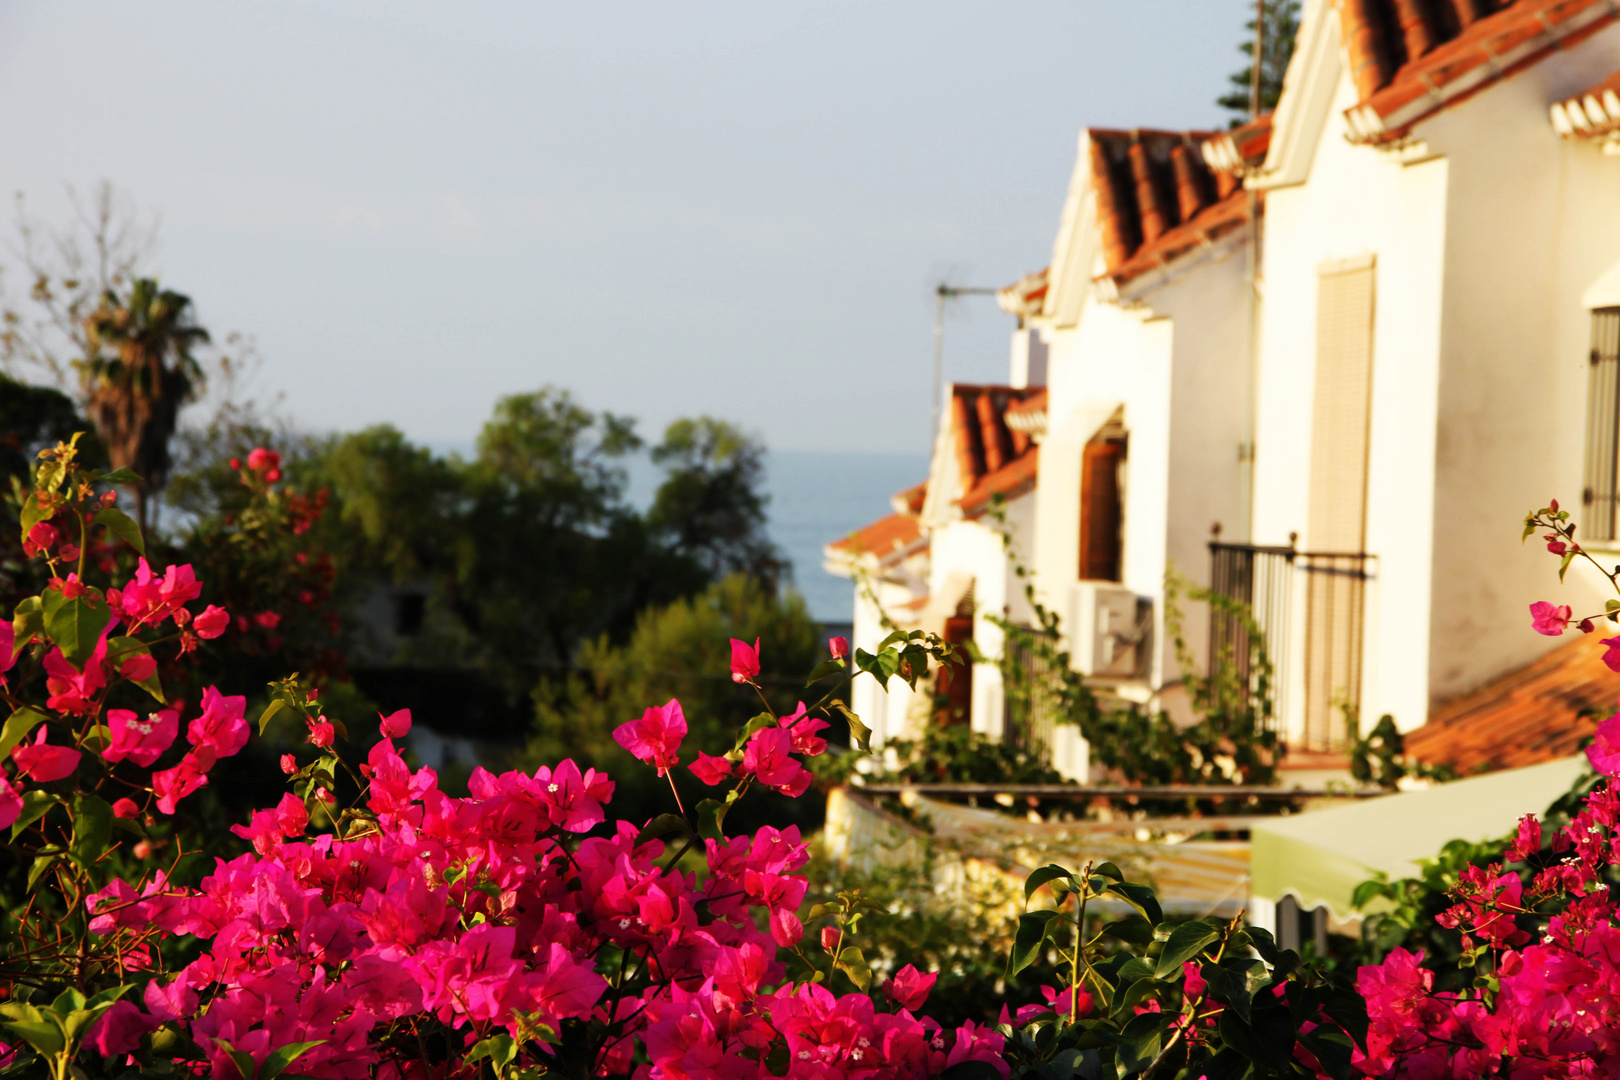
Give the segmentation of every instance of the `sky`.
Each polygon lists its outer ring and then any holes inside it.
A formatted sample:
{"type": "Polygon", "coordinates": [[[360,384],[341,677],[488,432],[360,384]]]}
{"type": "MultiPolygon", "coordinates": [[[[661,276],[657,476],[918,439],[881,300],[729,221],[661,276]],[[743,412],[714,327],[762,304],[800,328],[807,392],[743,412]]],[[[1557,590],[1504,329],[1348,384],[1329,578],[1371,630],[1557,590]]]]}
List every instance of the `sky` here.
{"type": "MultiPolygon", "coordinates": [[[[249,333],[265,361],[252,390],[305,430],[333,432],[386,421],[430,445],[469,443],[500,395],[557,384],[591,407],[636,417],[649,436],[677,417],[708,413],[738,422],[777,449],[888,453],[926,449],[931,400],[933,285],[1004,285],[1048,262],[1081,126],[1223,127],[1215,100],[1241,59],[1246,0],[1069,0],[1058,2],[591,3],[49,3],[10,0],[0,8],[0,193],[24,192],[36,217],[65,220],[64,186],[111,181],[163,220],[155,266],[166,284],[190,295],[209,329],[249,333]]],[[[989,297],[958,300],[945,325],[946,377],[960,381],[1005,381],[1010,320],[989,297]]]]}

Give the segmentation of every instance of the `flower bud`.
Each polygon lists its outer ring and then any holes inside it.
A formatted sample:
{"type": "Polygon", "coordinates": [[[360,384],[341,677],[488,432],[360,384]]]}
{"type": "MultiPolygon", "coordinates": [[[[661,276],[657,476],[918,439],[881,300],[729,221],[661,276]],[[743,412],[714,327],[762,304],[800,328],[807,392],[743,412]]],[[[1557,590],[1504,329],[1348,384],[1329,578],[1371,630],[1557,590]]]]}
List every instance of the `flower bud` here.
{"type": "Polygon", "coordinates": [[[825,926],[820,932],[820,939],[822,947],[830,952],[837,946],[841,936],[837,927],[831,926],[825,926]]]}

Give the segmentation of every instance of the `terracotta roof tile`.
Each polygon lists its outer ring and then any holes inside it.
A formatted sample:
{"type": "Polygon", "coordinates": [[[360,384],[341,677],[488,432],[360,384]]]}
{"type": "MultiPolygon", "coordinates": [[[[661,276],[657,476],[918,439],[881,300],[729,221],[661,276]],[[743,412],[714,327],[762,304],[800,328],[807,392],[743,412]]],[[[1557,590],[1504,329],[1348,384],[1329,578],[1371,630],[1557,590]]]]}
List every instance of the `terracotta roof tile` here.
{"type": "Polygon", "coordinates": [[[1032,421],[1037,413],[1044,416],[1047,393],[1045,387],[1017,388],[1007,386],[954,384],[951,391],[952,437],[963,493],[957,504],[968,514],[983,508],[997,494],[1012,497],[1034,485],[1036,453],[1032,421]]]}
{"type": "Polygon", "coordinates": [[[1120,285],[1208,243],[1248,221],[1249,198],[1239,191],[1238,172],[1262,159],[1269,141],[1269,115],[1231,133],[1089,130],[1089,164],[1107,275],[1120,285]]]}
{"type": "Polygon", "coordinates": [[[1346,113],[1354,141],[1369,143],[1391,142],[1404,137],[1413,124],[1579,41],[1620,18],[1620,7],[1611,0],[1337,0],[1341,34],[1360,101],[1346,113]]]}
{"type": "Polygon", "coordinates": [[[1603,649],[1582,637],[1460,699],[1434,710],[1427,724],[1406,735],[1406,754],[1426,763],[1450,765],[1462,774],[1530,765],[1575,754],[1602,718],[1613,712],[1620,679],[1602,663],[1603,649]]]}
{"type": "Polygon", "coordinates": [[[920,522],[914,514],[891,514],[827,545],[828,550],[841,552],[857,558],[868,555],[882,561],[910,550],[922,540],[920,522]]]}

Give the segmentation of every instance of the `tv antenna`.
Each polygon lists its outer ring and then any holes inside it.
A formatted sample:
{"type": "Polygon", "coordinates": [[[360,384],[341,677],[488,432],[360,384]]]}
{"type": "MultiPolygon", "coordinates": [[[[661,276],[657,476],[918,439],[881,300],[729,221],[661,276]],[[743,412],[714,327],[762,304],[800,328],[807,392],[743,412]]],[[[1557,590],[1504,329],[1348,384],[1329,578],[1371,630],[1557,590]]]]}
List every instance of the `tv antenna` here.
{"type": "Polygon", "coordinates": [[[1001,290],[991,287],[953,286],[941,281],[934,290],[936,299],[933,332],[934,348],[932,438],[936,438],[938,434],[942,404],[943,378],[943,330],[945,306],[948,299],[971,295],[995,295],[1001,290]]]}

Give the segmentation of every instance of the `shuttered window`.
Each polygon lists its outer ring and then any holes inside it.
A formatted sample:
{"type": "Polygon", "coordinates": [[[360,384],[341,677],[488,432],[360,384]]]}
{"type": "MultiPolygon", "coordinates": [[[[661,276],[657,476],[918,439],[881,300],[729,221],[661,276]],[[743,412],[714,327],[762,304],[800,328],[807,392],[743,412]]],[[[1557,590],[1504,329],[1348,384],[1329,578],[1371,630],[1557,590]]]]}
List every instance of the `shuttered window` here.
{"type": "Polygon", "coordinates": [[[1593,310],[1584,475],[1582,532],[1589,540],[1612,540],[1616,538],[1616,520],[1620,499],[1617,487],[1617,463],[1620,459],[1620,307],[1593,310]]]}
{"type": "Polygon", "coordinates": [[[1369,260],[1323,268],[1318,281],[1316,381],[1313,415],[1308,544],[1316,551],[1361,552],[1364,543],[1372,354],[1374,265],[1369,260]]]}
{"type": "Polygon", "coordinates": [[[1120,483],[1120,467],[1125,453],[1125,442],[1115,439],[1096,439],[1084,446],[1082,461],[1080,543],[1078,576],[1082,580],[1121,581],[1121,539],[1122,513],[1120,483]]]}
{"type": "Polygon", "coordinates": [[[1366,575],[1365,538],[1374,320],[1374,264],[1370,258],[1324,267],[1319,274],[1315,379],[1308,521],[1309,551],[1298,560],[1306,589],[1304,746],[1340,750],[1353,736],[1360,705],[1364,595],[1366,575]]]}

